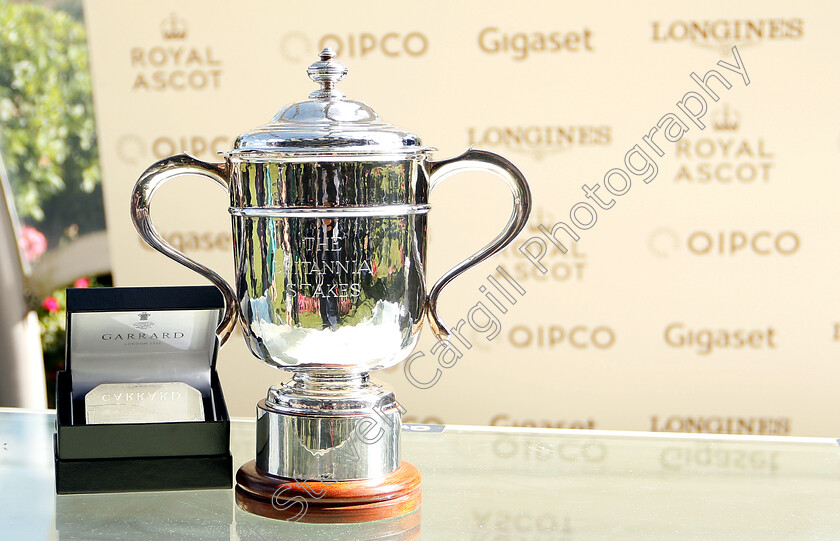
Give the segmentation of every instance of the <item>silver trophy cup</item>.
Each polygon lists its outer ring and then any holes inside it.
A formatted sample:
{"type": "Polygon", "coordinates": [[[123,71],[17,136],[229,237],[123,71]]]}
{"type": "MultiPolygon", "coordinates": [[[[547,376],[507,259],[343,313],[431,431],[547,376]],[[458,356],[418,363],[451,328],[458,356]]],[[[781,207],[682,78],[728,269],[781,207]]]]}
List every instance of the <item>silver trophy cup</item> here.
{"type": "Polygon", "coordinates": [[[368,105],[347,99],[335,86],[348,72],[327,48],[307,72],[321,87],[304,100],[285,107],[266,125],[239,136],[222,164],[208,164],[184,154],[161,160],[145,171],[134,187],[130,211],[138,232],[150,246],[211,280],[224,294],[226,310],[216,332],[224,343],[238,318],[249,350],[264,363],[292,372],[291,381],[271,389],[258,406],[256,469],[271,476],[297,480],[339,481],[380,478],[400,468],[400,416],[394,395],[369,380],[369,371],[390,367],[407,358],[416,345],[425,313],[439,339],[449,335],[435,308],[441,289],[459,274],[505,247],[524,227],[531,208],[529,189],[522,174],[507,160],[492,153],[472,149],[455,159],[431,161],[432,148],[422,146],[418,137],[382,122],[368,105]],[[427,199],[435,186],[452,173],[475,169],[491,172],[505,181],[513,194],[513,211],[503,231],[484,248],[449,271],[429,288],[425,280],[427,199]],[[163,239],[150,220],[150,204],[155,191],[165,182],[179,175],[198,175],[211,179],[229,192],[236,274],[234,288],[213,271],[183,255],[163,239]]]}

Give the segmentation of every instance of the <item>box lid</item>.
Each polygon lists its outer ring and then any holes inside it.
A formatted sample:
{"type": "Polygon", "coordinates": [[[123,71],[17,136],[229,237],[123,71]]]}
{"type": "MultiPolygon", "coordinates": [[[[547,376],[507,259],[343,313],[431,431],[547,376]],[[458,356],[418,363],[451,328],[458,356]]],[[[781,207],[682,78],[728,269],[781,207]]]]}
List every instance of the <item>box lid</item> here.
{"type": "Polygon", "coordinates": [[[168,287],[93,288],[67,289],[67,342],[66,369],[71,375],[74,396],[82,396],[101,383],[156,382],[182,381],[208,395],[210,388],[210,374],[215,366],[218,339],[214,332],[222,314],[223,300],[221,293],[214,286],[176,286],[168,287]]]}

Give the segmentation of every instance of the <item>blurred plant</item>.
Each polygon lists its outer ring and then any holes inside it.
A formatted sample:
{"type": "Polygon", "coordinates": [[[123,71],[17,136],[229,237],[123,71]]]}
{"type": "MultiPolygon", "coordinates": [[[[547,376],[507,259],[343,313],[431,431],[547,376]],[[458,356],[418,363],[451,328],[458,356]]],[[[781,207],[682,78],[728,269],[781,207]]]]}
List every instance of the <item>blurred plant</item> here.
{"type": "Polygon", "coordinates": [[[22,3],[10,3],[0,0],[0,88],[0,143],[11,180],[18,214],[22,220],[42,222],[48,216],[48,222],[39,228],[52,240],[59,238],[67,223],[78,222],[83,232],[104,228],[99,171],[85,30],[82,24],[61,11],[54,11],[45,6],[22,3]]]}
{"type": "MultiPolygon", "coordinates": [[[[32,299],[33,308],[37,313],[41,328],[41,339],[43,349],[49,408],[54,406],[56,371],[64,369],[66,333],[66,289],[60,289],[43,299],[32,299]]],[[[80,288],[93,287],[109,287],[113,284],[110,275],[93,277],[82,277],[76,280],[72,287],[80,288]]]]}
{"type": "Polygon", "coordinates": [[[31,263],[39,259],[42,254],[47,250],[47,241],[45,236],[35,228],[31,226],[23,226],[20,230],[20,236],[18,240],[22,253],[27,262],[31,263]]]}

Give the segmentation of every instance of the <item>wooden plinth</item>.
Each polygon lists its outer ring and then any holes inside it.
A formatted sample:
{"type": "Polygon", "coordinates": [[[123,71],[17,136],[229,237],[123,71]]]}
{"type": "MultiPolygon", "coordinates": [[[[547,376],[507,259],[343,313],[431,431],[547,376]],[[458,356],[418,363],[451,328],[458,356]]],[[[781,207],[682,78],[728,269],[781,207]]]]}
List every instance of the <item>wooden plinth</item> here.
{"type": "MultiPolygon", "coordinates": [[[[383,478],[371,480],[343,481],[328,483],[312,481],[300,482],[270,475],[258,469],[253,460],[241,466],[236,476],[236,502],[245,511],[266,517],[285,520],[315,523],[349,523],[373,521],[404,516],[418,510],[421,498],[420,475],[416,467],[407,462],[402,462],[401,467],[383,478]]],[[[409,530],[419,523],[419,513],[415,513],[417,524],[405,524],[409,530]]]]}

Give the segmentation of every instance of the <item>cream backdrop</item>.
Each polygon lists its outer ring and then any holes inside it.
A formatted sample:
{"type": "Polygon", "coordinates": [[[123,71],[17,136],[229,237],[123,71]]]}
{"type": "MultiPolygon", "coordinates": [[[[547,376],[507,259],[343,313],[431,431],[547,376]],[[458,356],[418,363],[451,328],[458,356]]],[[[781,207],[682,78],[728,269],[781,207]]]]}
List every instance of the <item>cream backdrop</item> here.
{"type": "MultiPolygon", "coordinates": [[[[200,284],[203,279],[141,244],[128,217],[129,193],[140,173],[155,160],[184,150],[211,162],[243,131],[262,124],[285,104],[305,98],[315,86],[304,73],[323,45],[335,47],[350,73],[340,85],[348,97],[369,103],[384,120],[418,134],[439,159],[456,155],[471,145],[499,152],[514,161],[530,180],[534,203],[532,218],[516,245],[454,282],[441,297],[441,313],[450,324],[464,318],[480,301],[497,317],[496,330],[466,332],[471,345],[454,364],[431,353],[432,333],[426,329],[411,367],[411,377],[429,388],[417,388],[401,367],[373,376],[391,386],[407,410],[405,420],[444,423],[837,436],[840,398],[833,385],[840,380],[840,292],[832,286],[840,242],[831,232],[837,228],[840,79],[836,66],[838,8],[827,3],[745,2],[672,3],[554,2],[427,2],[419,6],[379,2],[85,1],[113,271],[117,285],[200,284]],[[608,179],[617,195],[607,193],[603,177],[614,168],[628,169],[624,155],[638,143],[655,161],[656,177],[647,182],[632,174],[629,188],[615,174],[608,179]],[[589,202],[598,219],[589,229],[575,228],[581,239],[561,254],[537,228],[575,219],[584,227],[591,216],[578,202],[589,202]],[[480,290],[500,265],[525,290],[501,312],[480,290]],[[676,113],[688,130],[676,144],[654,134],[665,156],[658,157],[642,139],[668,113],[676,113]],[[708,104],[701,131],[676,106],[687,92],[699,92],[708,104]],[[714,103],[689,76],[715,68],[732,86],[708,82],[721,99],[714,103]],[[544,274],[517,249],[532,238],[532,253],[545,244],[544,274]],[[735,45],[749,80],[717,63],[736,65],[735,45]],[[587,197],[582,187],[597,184],[604,207],[587,197]]],[[[432,196],[428,275],[432,279],[486,242],[505,223],[510,203],[505,187],[493,177],[470,174],[451,178],[432,196]]],[[[159,229],[192,256],[232,279],[233,269],[227,196],[202,179],[178,178],[159,192],[152,215],[159,229]]],[[[217,365],[232,415],[253,416],[257,400],[285,375],[254,360],[238,336],[222,349],[217,365]]],[[[472,311],[475,328],[487,321],[472,311]]],[[[629,165],[643,169],[638,154],[629,165]]]]}

